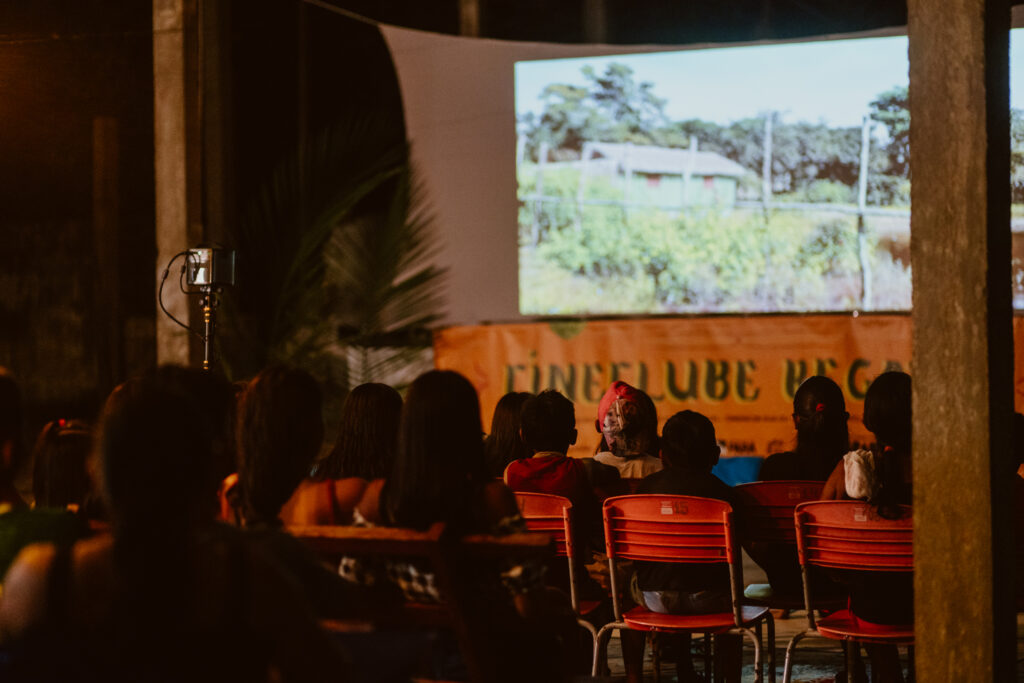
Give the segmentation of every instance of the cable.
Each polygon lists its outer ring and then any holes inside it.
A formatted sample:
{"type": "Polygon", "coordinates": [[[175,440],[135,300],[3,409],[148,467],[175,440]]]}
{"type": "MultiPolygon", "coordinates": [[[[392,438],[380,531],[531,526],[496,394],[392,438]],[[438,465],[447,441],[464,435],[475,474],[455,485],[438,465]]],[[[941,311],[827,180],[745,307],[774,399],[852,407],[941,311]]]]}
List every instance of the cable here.
{"type": "MultiPolygon", "coordinates": [[[[158,303],[162,311],[174,322],[191,333],[204,340],[203,335],[197,332],[187,325],[178,320],[164,305],[162,299],[162,294],[165,283],[170,271],[171,267],[175,261],[183,255],[187,255],[187,251],[182,251],[174,256],[167,265],[163,273],[158,291],[158,303]]],[[[184,267],[181,272],[184,273],[184,267]]],[[[178,279],[180,284],[181,278],[178,279]]]]}

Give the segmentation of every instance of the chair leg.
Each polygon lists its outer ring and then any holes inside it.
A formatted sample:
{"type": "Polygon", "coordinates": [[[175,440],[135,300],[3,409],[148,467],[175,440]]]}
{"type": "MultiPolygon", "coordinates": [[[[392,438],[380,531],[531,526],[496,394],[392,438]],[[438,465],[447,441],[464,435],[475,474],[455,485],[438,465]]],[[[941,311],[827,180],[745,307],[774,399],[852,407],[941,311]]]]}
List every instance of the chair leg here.
{"type": "Polygon", "coordinates": [[[859,652],[859,643],[850,640],[844,642],[846,656],[847,678],[847,683],[856,683],[856,677],[855,673],[859,652]]]}
{"type": "Polygon", "coordinates": [[[598,635],[597,630],[594,625],[582,618],[577,618],[578,625],[587,630],[591,636],[592,642],[592,660],[596,666],[597,658],[597,639],[598,635]]]}
{"type": "Polygon", "coordinates": [[[595,637],[595,644],[592,671],[592,676],[595,677],[603,673],[607,669],[606,644],[613,630],[625,627],[621,624],[616,622],[607,624],[598,631],[595,637]]]}
{"type": "Polygon", "coordinates": [[[704,675],[706,683],[711,683],[713,674],[713,662],[712,635],[709,633],[704,633],[704,675]]]}
{"type": "Polygon", "coordinates": [[[754,665],[755,683],[763,683],[762,659],[760,639],[748,628],[738,629],[750,639],[754,646],[754,665]]]}
{"type": "Polygon", "coordinates": [[[784,662],[783,683],[790,683],[792,671],[792,656],[798,643],[810,634],[810,631],[806,630],[794,635],[788,644],[786,650],[784,662]]]}
{"type": "Polygon", "coordinates": [[[648,634],[652,655],[653,678],[655,683],[660,683],[661,679],[661,661],[659,649],[660,639],[657,633],[652,631],[648,634]]]}
{"type": "Polygon", "coordinates": [[[774,618],[770,612],[767,615],[767,642],[769,666],[769,683],[776,683],[776,654],[774,618]]]}
{"type": "MultiPolygon", "coordinates": [[[[764,640],[763,639],[763,621],[758,621],[755,626],[755,630],[758,642],[763,647],[764,640]]],[[[764,676],[763,665],[763,661],[761,666],[759,667],[758,672],[762,679],[762,681],[764,676]]]]}

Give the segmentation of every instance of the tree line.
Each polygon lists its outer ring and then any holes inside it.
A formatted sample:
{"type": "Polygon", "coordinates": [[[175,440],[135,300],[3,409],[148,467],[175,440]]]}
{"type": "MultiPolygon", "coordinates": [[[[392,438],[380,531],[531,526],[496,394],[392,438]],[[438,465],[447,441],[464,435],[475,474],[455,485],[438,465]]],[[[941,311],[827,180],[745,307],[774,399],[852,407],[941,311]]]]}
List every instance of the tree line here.
{"type": "MultiPolygon", "coordinates": [[[[601,74],[589,65],[582,68],[585,86],[560,83],[547,85],[540,96],[545,105],[540,115],[530,112],[520,117],[520,134],[525,136],[526,155],[535,161],[541,145],[547,143],[553,162],[579,159],[584,141],[594,141],[688,148],[691,136],[696,136],[701,150],[717,152],[759,175],[764,153],[765,121],[763,117],[742,118],[723,124],[697,119],[671,121],[664,111],[667,100],[656,95],[652,82],[637,81],[630,66],[611,62],[601,74]]],[[[797,122],[784,124],[776,111],[763,114],[772,117],[772,191],[782,200],[847,203],[855,201],[861,151],[861,126],[833,127],[823,123],[797,122]]],[[[884,143],[872,145],[869,158],[868,203],[875,205],[909,206],[909,128],[908,87],[897,86],[878,94],[870,103],[866,115],[886,132],[884,143]]],[[[1011,178],[1014,202],[1024,201],[1024,110],[1011,110],[1011,178]]]]}

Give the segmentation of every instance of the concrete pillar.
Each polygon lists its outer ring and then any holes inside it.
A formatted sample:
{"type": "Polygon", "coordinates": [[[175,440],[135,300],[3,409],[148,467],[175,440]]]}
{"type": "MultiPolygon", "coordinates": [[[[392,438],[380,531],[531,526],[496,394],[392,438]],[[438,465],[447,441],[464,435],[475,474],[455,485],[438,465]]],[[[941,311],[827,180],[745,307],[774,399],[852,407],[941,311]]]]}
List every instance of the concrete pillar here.
{"type": "Polygon", "coordinates": [[[1015,680],[1015,627],[1010,577],[1012,520],[1009,489],[1014,470],[1009,451],[1013,369],[1010,285],[1008,90],[1008,44],[1009,10],[1007,0],[908,0],[911,124],[913,311],[915,584],[917,680],[967,683],[1015,680]]]}
{"type": "MultiPolygon", "coordinates": [[[[156,273],[158,288],[164,269],[174,255],[198,243],[202,237],[201,214],[201,163],[197,156],[201,150],[198,126],[198,54],[195,48],[196,0],[153,0],[153,37],[156,239],[157,248],[156,273]]],[[[157,362],[188,364],[193,355],[188,332],[177,325],[158,309],[156,316],[157,362]]],[[[190,325],[190,302],[178,289],[179,259],[169,274],[163,290],[163,304],[176,318],[190,325]]]]}

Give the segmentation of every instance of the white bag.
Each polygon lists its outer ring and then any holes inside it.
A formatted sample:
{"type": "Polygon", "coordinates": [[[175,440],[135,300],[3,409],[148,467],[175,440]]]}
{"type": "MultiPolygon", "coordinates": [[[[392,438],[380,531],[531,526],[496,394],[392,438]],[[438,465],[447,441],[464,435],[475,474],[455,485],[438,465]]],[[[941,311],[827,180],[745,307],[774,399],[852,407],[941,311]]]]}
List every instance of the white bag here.
{"type": "Polygon", "coordinates": [[[874,454],[867,450],[859,449],[844,454],[845,483],[846,493],[851,499],[868,500],[874,498],[879,489],[879,482],[874,454]]]}

